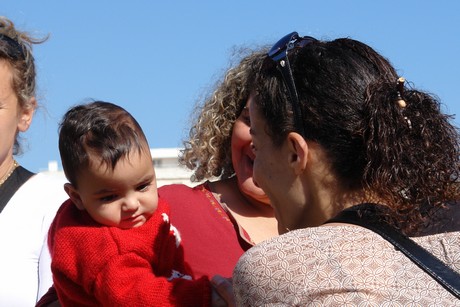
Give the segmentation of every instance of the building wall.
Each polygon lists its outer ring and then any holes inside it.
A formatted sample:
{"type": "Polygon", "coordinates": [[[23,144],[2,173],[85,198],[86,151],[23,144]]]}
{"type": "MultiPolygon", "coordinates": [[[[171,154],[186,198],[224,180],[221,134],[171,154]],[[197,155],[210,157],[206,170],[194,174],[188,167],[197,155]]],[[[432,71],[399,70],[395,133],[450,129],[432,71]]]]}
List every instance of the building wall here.
{"type": "MultiPolygon", "coordinates": [[[[178,159],[180,148],[159,148],[155,149],[151,149],[151,152],[157,180],[157,186],[159,187],[163,185],[178,183],[179,184],[185,184],[189,186],[193,186],[198,184],[190,181],[191,171],[179,164],[178,159]]],[[[58,165],[56,161],[50,161],[48,165],[48,170],[42,172],[64,177],[63,171],[58,169],[58,165]]]]}

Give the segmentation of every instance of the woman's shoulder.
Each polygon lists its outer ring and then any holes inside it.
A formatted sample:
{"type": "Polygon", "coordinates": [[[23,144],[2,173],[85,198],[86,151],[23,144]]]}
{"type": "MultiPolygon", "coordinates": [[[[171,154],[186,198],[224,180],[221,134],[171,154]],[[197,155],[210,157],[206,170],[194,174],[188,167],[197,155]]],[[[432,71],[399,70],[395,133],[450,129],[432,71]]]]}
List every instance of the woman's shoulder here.
{"type": "Polygon", "coordinates": [[[457,271],[460,272],[460,231],[455,231],[451,232],[448,232],[412,238],[413,240],[435,256],[448,265],[452,267],[457,271]]]}
{"type": "MultiPolygon", "coordinates": [[[[267,254],[271,251],[293,249],[294,252],[299,251],[305,252],[305,250],[314,251],[325,251],[330,249],[334,250],[338,253],[345,248],[352,248],[356,251],[361,250],[375,249],[375,245],[381,248],[390,248],[394,250],[393,245],[378,234],[366,228],[353,225],[343,224],[336,224],[317,227],[305,228],[292,231],[265,241],[252,248],[250,252],[255,253],[267,254]]],[[[412,239],[430,251],[448,247],[458,250],[457,253],[460,253],[460,232],[451,232],[412,238],[412,239]]]]}
{"type": "MultiPolygon", "coordinates": [[[[331,225],[327,226],[299,229],[265,241],[253,247],[241,257],[234,272],[250,271],[252,268],[268,266],[271,270],[283,270],[288,262],[293,271],[303,268],[310,267],[320,268],[324,271],[331,270],[331,263],[353,270],[349,265],[356,262],[358,258],[363,262],[376,263],[375,267],[397,267],[409,264],[410,260],[389,242],[378,234],[368,229],[352,225],[331,225]],[[305,255],[315,255],[309,258],[305,255]]],[[[460,263],[454,259],[460,259],[460,232],[452,232],[412,238],[416,242],[456,271],[460,272],[460,263]]]]}
{"type": "Polygon", "coordinates": [[[328,266],[332,263],[341,263],[359,255],[371,259],[375,257],[379,258],[382,253],[389,255],[395,250],[392,244],[373,231],[359,226],[344,224],[336,224],[317,227],[305,228],[291,231],[282,235],[266,240],[256,245],[246,252],[240,259],[235,269],[235,272],[251,271],[255,268],[267,266],[274,270],[282,270],[287,262],[294,271],[301,267],[320,267],[323,269],[329,269],[328,266]],[[312,258],[306,255],[314,255],[312,258]]]}
{"type": "Polygon", "coordinates": [[[42,217],[43,214],[53,216],[60,206],[68,197],[63,188],[65,182],[66,182],[64,177],[47,174],[39,173],[29,178],[16,192],[8,203],[7,207],[5,209],[17,211],[27,212],[31,215],[35,215],[35,218],[42,217]]]}
{"type": "MultiPolygon", "coordinates": [[[[346,225],[329,225],[322,227],[299,229],[268,240],[254,246],[241,257],[234,270],[233,279],[235,293],[237,300],[246,304],[283,302],[287,305],[306,305],[315,302],[324,305],[331,305],[331,300],[340,299],[341,304],[364,301],[372,301],[379,305],[397,302],[408,303],[414,298],[414,292],[430,293],[430,298],[422,297],[427,303],[436,298],[441,304],[448,302],[450,297],[447,292],[390,243],[372,231],[358,226],[346,225]],[[349,289],[344,291],[339,289],[349,289]]],[[[447,233],[413,239],[427,247],[430,241],[435,255],[459,272],[460,265],[456,259],[460,259],[460,247],[458,233],[447,233]]]]}
{"type": "Polygon", "coordinates": [[[186,185],[187,184],[168,184],[160,187],[158,189],[159,194],[167,196],[171,195],[175,195],[179,193],[185,193],[187,194],[194,193],[195,188],[201,185],[194,186],[196,187],[186,185]]]}
{"type": "Polygon", "coordinates": [[[19,192],[35,193],[35,195],[32,194],[28,197],[36,197],[41,195],[47,198],[62,198],[66,200],[67,196],[64,190],[64,185],[67,181],[64,177],[58,174],[46,173],[37,173],[24,183],[18,191],[19,192]]]}
{"type": "MultiPolygon", "coordinates": [[[[266,240],[254,246],[242,257],[240,262],[243,263],[247,261],[251,262],[257,259],[264,261],[268,260],[272,262],[284,261],[285,258],[300,256],[298,259],[303,259],[303,255],[312,254],[323,254],[324,251],[331,256],[338,257],[341,250],[345,247],[357,248],[365,250],[367,246],[373,246],[378,241],[384,240],[376,234],[369,230],[364,228],[350,225],[337,226],[326,226],[306,228],[291,231],[282,235],[266,240]],[[331,250],[336,255],[331,255],[331,250]]],[[[317,259],[313,257],[309,260],[317,259]]]]}
{"type": "Polygon", "coordinates": [[[190,186],[183,184],[171,184],[162,186],[158,188],[158,193],[160,197],[168,203],[171,207],[175,207],[177,205],[183,206],[185,204],[192,202],[199,201],[203,200],[212,196],[208,186],[207,182],[194,186],[190,186]]]}

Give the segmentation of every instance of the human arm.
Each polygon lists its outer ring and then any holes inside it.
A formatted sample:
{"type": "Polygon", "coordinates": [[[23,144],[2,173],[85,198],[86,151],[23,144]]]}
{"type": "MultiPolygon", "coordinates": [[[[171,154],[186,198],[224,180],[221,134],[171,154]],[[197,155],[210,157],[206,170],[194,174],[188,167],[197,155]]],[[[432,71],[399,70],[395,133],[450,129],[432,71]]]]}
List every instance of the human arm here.
{"type": "Polygon", "coordinates": [[[209,306],[211,299],[210,300],[211,291],[209,282],[205,277],[198,280],[188,280],[180,277],[169,280],[165,277],[155,275],[152,271],[152,267],[149,262],[135,254],[129,254],[120,257],[116,257],[110,260],[107,265],[96,277],[93,288],[96,299],[104,305],[109,306],[146,306],[154,303],[159,305],[190,306],[209,306]]]}
{"type": "Polygon", "coordinates": [[[80,217],[85,215],[81,212],[76,212],[74,207],[67,207],[59,218],[60,227],[52,227],[52,232],[55,236],[54,244],[51,248],[53,252],[53,263],[52,267],[55,281],[55,286],[63,305],[74,305],[78,303],[105,305],[109,306],[138,304],[140,306],[150,305],[154,302],[170,305],[182,305],[207,306],[210,302],[210,284],[207,278],[191,280],[187,266],[183,260],[182,248],[178,243],[174,231],[171,231],[167,216],[160,213],[163,207],[159,202],[158,213],[151,217],[147,223],[140,227],[127,230],[111,227],[100,227],[82,219],[76,221],[64,218],[75,213],[80,217]]]}
{"type": "MultiPolygon", "coordinates": [[[[42,220],[41,229],[43,236],[43,241],[38,263],[38,280],[39,282],[37,300],[46,295],[47,295],[53,284],[53,279],[51,269],[51,257],[47,240],[50,227],[60,206],[68,199],[68,195],[64,191],[63,187],[66,182],[65,178],[56,176],[52,174],[48,174],[40,173],[33,178],[40,184],[40,193],[36,195],[36,199],[39,203],[44,212],[42,220]]],[[[58,299],[55,291],[53,291],[56,300],[58,299]]]]}
{"type": "Polygon", "coordinates": [[[44,295],[45,295],[49,288],[52,286],[53,282],[51,270],[51,258],[46,240],[43,243],[38,262],[38,267],[39,281],[37,298],[40,299],[44,295]]]}
{"type": "Polygon", "coordinates": [[[205,277],[198,280],[188,280],[179,277],[168,281],[168,277],[155,275],[151,262],[135,253],[128,254],[111,256],[103,267],[99,268],[85,266],[86,273],[80,274],[69,274],[64,270],[54,268],[53,273],[55,274],[56,288],[63,306],[74,305],[78,302],[84,302],[89,304],[96,302],[100,305],[105,306],[144,306],[153,304],[205,306],[210,305],[210,283],[205,277]],[[98,271],[94,278],[89,275],[94,270],[98,271]]]}
{"type": "Polygon", "coordinates": [[[223,306],[234,307],[236,305],[233,293],[232,280],[231,278],[225,278],[219,275],[215,275],[211,280],[212,288],[213,292],[212,293],[212,304],[214,307],[223,306]]]}

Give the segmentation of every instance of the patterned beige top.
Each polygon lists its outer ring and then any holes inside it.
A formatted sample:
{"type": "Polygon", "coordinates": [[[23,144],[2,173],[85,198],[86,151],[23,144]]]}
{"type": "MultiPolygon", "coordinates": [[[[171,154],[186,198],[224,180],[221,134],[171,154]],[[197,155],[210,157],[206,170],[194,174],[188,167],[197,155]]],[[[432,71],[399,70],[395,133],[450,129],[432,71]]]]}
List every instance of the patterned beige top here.
{"type": "MultiPolygon", "coordinates": [[[[296,230],[275,238],[263,242],[253,247],[241,257],[235,268],[233,276],[234,291],[238,306],[460,306],[460,300],[457,299],[388,242],[377,234],[365,228],[349,225],[339,226],[333,225],[296,230]]],[[[448,233],[412,238],[417,242],[455,270],[460,273],[460,232],[448,233]]]]}

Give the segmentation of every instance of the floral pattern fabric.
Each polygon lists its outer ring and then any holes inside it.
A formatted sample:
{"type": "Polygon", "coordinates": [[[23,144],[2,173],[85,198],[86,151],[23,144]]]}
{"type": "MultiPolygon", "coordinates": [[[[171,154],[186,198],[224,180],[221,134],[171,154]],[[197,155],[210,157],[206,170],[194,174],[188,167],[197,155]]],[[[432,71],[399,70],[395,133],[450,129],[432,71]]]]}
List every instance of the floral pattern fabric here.
{"type": "MultiPolygon", "coordinates": [[[[329,225],[327,226],[296,230],[261,243],[252,248],[242,256],[235,268],[233,276],[234,291],[238,306],[460,306],[460,300],[457,299],[391,244],[377,234],[365,228],[348,225],[343,226],[329,225]]],[[[415,237],[414,240],[456,271],[460,273],[460,232],[453,232],[420,237],[415,237]]]]}

